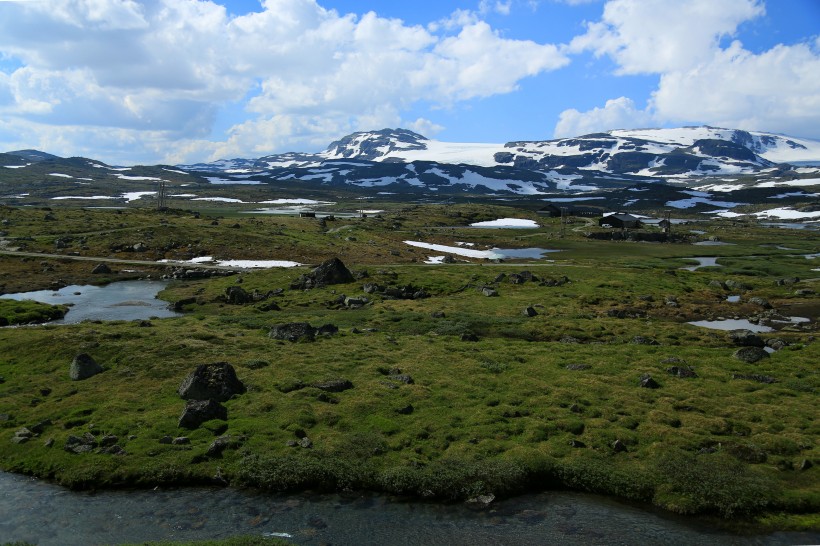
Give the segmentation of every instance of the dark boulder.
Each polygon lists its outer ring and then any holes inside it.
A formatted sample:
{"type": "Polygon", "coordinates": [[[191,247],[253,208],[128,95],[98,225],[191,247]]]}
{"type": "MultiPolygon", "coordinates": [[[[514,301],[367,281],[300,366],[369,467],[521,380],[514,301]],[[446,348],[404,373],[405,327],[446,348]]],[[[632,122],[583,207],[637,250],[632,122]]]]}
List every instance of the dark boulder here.
{"type": "Polygon", "coordinates": [[[236,437],[228,435],[224,435],[217,438],[210,444],[206,452],[207,457],[220,457],[225,449],[235,449],[241,446],[245,438],[243,437],[236,437]]]}
{"type": "Polygon", "coordinates": [[[732,379],[739,380],[748,380],[755,381],[760,383],[771,384],[778,381],[774,378],[770,376],[756,374],[732,374],[732,379]]]}
{"type": "Polygon", "coordinates": [[[312,386],[321,390],[328,392],[341,392],[350,389],[354,388],[352,382],[346,379],[334,379],[332,380],[325,381],[312,384],[312,386]]]}
{"type": "Polygon", "coordinates": [[[619,439],[617,439],[613,442],[612,442],[611,446],[614,452],[618,453],[627,451],[627,446],[619,439]]]}
{"type": "Polygon", "coordinates": [[[765,343],[762,339],[750,330],[740,329],[742,330],[735,330],[730,332],[729,337],[735,345],[746,347],[764,347],[765,343]]]}
{"type": "Polygon", "coordinates": [[[408,415],[413,413],[414,409],[413,405],[412,404],[408,404],[408,405],[401,408],[399,408],[395,410],[397,414],[404,415],[408,415]]]}
{"type": "Polygon", "coordinates": [[[735,352],[733,356],[742,361],[748,363],[754,363],[764,359],[769,358],[769,354],[763,349],[759,347],[742,347],[735,352]]]}
{"type": "Polygon", "coordinates": [[[212,399],[220,402],[228,400],[234,395],[246,393],[246,386],[237,378],[235,370],[231,365],[225,362],[200,365],[186,377],[178,389],[178,394],[185,400],[205,400],[212,399]]]}
{"type": "Polygon", "coordinates": [[[286,324],[275,325],[270,329],[269,337],[273,339],[287,340],[293,342],[304,339],[309,341],[313,341],[318,330],[307,323],[284,323],[286,324]]]}
{"type": "Polygon", "coordinates": [[[214,419],[227,420],[227,409],[215,400],[189,400],[178,422],[178,428],[196,429],[203,423],[214,419]]]}
{"type": "Polygon", "coordinates": [[[108,265],[104,263],[100,263],[92,269],[91,273],[94,274],[110,274],[113,272],[112,271],[108,265]]]}
{"type": "Polygon", "coordinates": [[[661,386],[648,374],[643,374],[640,379],[639,386],[643,388],[656,389],[661,386]]]}
{"type": "Polygon", "coordinates": [[[228,303],[238,305],[242,305],[254,301],[250,294],[241,287],[237,286],[229,286],[225,292],[226,299],[228,303]]]}
{"type": "Polygon", "coordinates": [[[531,306],[527,306],[522,312],[524,316],[529,317],[533,317],[538,315],[538,312],[531,306]]]}
{"type": "Polygon", "coordinates": [[[677,377],[682,378],[694,378],[698,377],[694,369],[690,366],[670,366],[666,371],[670,374],[677,377]]]}
{"type": "Polygon", "coordinates": [[[85,353],[81,353],[74,357],[71,363],[69,371],[70,379],[75,381],[87,379],[102,372],[103,368],[89,355],[85,353]]]}

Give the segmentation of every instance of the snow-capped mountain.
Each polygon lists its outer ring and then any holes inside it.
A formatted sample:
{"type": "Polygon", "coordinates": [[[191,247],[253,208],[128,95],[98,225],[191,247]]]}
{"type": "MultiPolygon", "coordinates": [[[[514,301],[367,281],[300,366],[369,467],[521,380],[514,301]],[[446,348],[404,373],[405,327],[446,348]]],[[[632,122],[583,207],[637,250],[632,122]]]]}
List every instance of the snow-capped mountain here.
{"type": "Polygon", "coordinates": [[[255,160],[232,160],[181,167],[190,170],[215,172],[263,181],[296,181],[367,188],[382,187],[403,191],[440,191],[529,194],[558,189],[588,190],[650,182],[670,182],[689,186],[704,185],[738,188],[820,174],[820,169],[795,166],[802,164],[820,165],[820,142],[766,133],[707,127],[664,129],[616,130],[577,137],[539,141],[510,142],[505,144],[451,143],[432,140],[410,130],[396,129],[354,133],[331,143],[326,150],[315,154],[291,153],[266,156],[255,160]]]}

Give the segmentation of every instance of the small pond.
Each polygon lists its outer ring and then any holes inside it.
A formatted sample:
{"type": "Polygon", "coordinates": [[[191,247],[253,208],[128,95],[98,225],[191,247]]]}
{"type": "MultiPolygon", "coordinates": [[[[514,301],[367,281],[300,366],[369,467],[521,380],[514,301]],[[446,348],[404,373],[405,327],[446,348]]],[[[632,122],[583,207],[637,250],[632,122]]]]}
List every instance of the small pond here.
{"type": "Polygon", "coordinates": [[[722,320],[709,321],[707,320],[689,322],[688,324],[712,329],[728,331],[744,329],[754,332],[763,333],[773,332],[775,330],[770,327],[753,323],[746,319],[726,319],[722,320]]]}
{"type": "Polygon", "coordinates": [[[294,544],[375,545],[393,544],[460,545],[506,544],[511,545],[565,544],[570,545],[640,543],[649,544],[726,545],[819,543],[820,533],[782,533],[741,537],[699,522],[589,494],[562,492],[531,494],[493,503],[487,510],[470,510],[466,505],[392,501],[386,496],[352,493],[344,495],[270,494],[231,489],[199,488],[133,491],[73,492],[28,478],[0,472],[0,535],[4,541],[26,541],[40,546],[137,543],[145,541],[223,539],[241,534],[256,536],[279,536],[294,544]]]}
{"type": "Polygon", "coordinates": [[[138,280],[117,282],[103,286],[83,285],[70,285],[56,291],[46,290],[9,294],[5,294],[0,297],[18,300],[31,300],[54,305],[72,305],[64,318],[49,324],[72,324],[87,320],[142,320],[154,317],[163,318],[178,316],[180,314],[168,309],[168,302],[156,298],[157,293],[166,287],[167,282],[157,281],[138,280]]]}
{"type": "Polygon", "coordinates": [[[721,241],[714,241],[709,240],[705,241],[700,241],[692,244],[698,246],[731,246],[735,245],[732,243],[721,241]]]}
{"type": "Polygon", "coordinates": [[[688,257],[683,259],[695,261],[699,262],[697,265],[682,267],[682,270],[694,271],[700,268],[705,267],[722,267],[715,261],[720,257],[688,257]]]}

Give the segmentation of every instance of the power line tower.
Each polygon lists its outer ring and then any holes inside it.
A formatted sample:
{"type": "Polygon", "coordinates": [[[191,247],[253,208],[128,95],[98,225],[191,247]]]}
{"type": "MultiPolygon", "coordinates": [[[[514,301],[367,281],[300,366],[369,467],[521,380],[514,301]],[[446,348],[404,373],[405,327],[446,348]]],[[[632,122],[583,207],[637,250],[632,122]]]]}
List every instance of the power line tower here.
{"type": "Polygon", "coordinates": [[[157,210],[163,210],[167,209],[167,190],[166,183],[163,179],[159,182],[159,186],[157,194],[157,210]]]}

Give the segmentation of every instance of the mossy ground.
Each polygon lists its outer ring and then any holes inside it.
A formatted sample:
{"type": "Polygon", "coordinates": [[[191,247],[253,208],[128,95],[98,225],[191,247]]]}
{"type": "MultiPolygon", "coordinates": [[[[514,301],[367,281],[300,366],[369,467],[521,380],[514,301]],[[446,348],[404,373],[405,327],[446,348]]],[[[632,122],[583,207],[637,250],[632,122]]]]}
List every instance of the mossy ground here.
{"type": "MultiPolygon", "coordinates": [[[[223,481],[278,490],[364,488],[429,497],[461,499],[484,493],[509,494],[540,487],[570,487],[650,502],[677,512],[764,516],[772,525],[817,528],[820,503],[817,468],[798,470],[804,460],[820,463],[816,404],[819,385],[815,295],[798,290],[817,290],[813,262],[800,254],[817,250],[805,233],[721,222],[696,226],[736,245],[715,247],[585,240],[582,231],[599,229],[580,222],[561,236],[559,224],[546,219],[538,230],[475,230],[465,223],[502,216],[534,217],[525,211],[464,205],[453,207],[403,207],[372,218],[320,223],[309,219],[260,217],[218,220],[179,213],[170,217],[151,211],[59,210],[61,237],[83,228],[82,255],[119,256],[112,244],[145,242],[151,250],[127,255],[141,259],[209,255],[227,258],[295,259],[309,264],[337,254],[355,272],[368,271],[367,279],[306,291],[289,289],[291,281],[308,268],[247,272],[243,275],[174,283],[160,296],[170,301],[193,297],[182,318],[152,321],[150,328],[130,321],[0,330],[0,404],[7,419],[1,422],[0,465],[5,469],[38,475],[72,487],[95,487],[223,481]],[[726,333],[687,325],[686,320],[761,313],[749,296],[765,297],[776,309],[811,311],[815,322],[761,335],[789,344],[758,364],[741,363],[726,333]],[[219,361],[232,363],[249,391],[226,402],[228,421],[213,421],[192,432],[176,428],[184,404],[175,390],[195,365],[219,361]],[[546,262],[513,265],[470,260],[448,265],[422,265],[427,252],[403,244],[409,239],[448,244],[465,241],[488,246],[561,248],[546,262]],[[360,296],[363,282],[424,288],[432,297],[419,300],[392,300],[369,294],[371,303],[357,310],[336,305],[339,295],[360,296]],[[273,324],[302,321],[339,326],[339,333],[310,342],[277,342],[266,335],[273,324]],[[68,435],[115,434],[127,455],[72,454],[61,449],[68,435]],[[285,289],[273,299],[282,310],[262,311],[259,304],[231,305],[224,301],[225,289],[240,281],[246,292],[285,289]],[[68,380],[68,363],[78,352],[90,353],[106,370],[81,383],[68,380]],[[570,279],[559,286],[494,282],[499,274],[526,270],[543,279],[570,279]],[[21,445],[8,441],[16,429],[50,420],[39,437],[21,445]],[[739,303],[727,303],[728,291],[708,283],[729,278],[748,285],[739,303]],[[327,394],[309,384],[336,377],[351,380],[354,389],[327,394]],[[214,438],[225,433],[243,440],[217,457],[205,454],[214,438]],[[688,256],[721,256],[719,267],[683,272],[688,256]],[[699,377],[682,379],[667,373],[672,356],[692,366],[699,377]],[[160,444],[165,435],[190,437],[188,445],[160,444]],[[412,385],[389,378],[391,367],[413,377],[412,385]],[[286,445],[305,433],[314,445],[309,449],[286,445]],[[643,373],[652,374],[660,389],[638,387],[643,373]],[[776,383],[731,378],[733,374],[770,376],[776,383]],[[478,289],[493,284],[501,296],[485,297],[478,289]],[[789,276],[805,279],[796,284],[778,285],[776,279],[789,276]],[[96,227],[111,225],[112,231],[87,231],[90,214],[96,227]],[[634,344],[636,336],[653,339],[658,345],[634,344]],[[612,309],[628,311],[629,319],[609,316],[612,309]],[[539,312],[532,318],[521,313],[529,305],[539,312]],[[614,440],[620,440],[627,451],[615,452],[614,440]],[[462,341],[463,334],[473,334],[479,341],[462,341]]],[[[30,232],[29,248],[53,251],[54,228],[29,210],[9,209],[11,238],[30,232]]],[[[52,283],[53,272],[39,273],[30,283],[52,283]]],[[[6,256],[1,264],[22,267],[30,262],[6,256]]]]}

